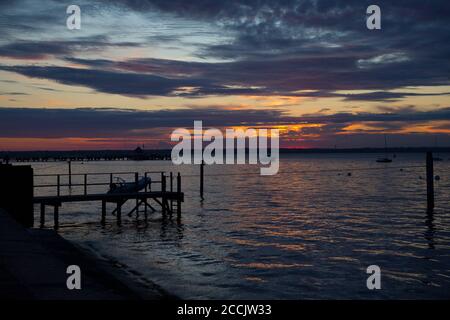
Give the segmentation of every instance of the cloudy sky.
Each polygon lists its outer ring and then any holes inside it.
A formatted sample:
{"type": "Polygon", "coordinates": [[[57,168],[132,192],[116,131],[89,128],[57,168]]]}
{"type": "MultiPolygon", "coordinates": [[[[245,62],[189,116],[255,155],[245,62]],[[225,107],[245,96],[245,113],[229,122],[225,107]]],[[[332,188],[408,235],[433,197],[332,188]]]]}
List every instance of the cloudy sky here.
{"type": "Polygon", "coordinates": [[[154,148],[168,147],[173,128],[193,126],[193,120],[203,120],[205,127],[280,128],[283,147],[380,147],[384,145],[383,134],[387,134],[390,146],[450,146],[450,3],[446,0],[376,0],[249,0],[245,1],[191,0],[95,0],[87,1],[0,1],[0,150],[92,149],[133,148],[139,143],[154,148]],[[372,4],[380,5],[382,15],[382,30],[366,29],[366,8],[372,4]],[[81,30],[68,30],[66,9],[71,3],[81,7],[81,30]]]}

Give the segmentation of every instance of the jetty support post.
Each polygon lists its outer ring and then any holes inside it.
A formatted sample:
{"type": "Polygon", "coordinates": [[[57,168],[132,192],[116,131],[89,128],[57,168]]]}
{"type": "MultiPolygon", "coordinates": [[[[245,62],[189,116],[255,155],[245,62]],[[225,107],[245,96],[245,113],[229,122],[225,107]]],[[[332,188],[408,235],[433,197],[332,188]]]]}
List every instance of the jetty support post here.
{"type": "Polygon", "coordinates": [[[201,200],[204,200],[204,166],[205,164],[203,160],[200,166],[200,196],[201,200]]]}
{"type": "MultiPolygon", "coordinates": [[[[145,219],[147,222],[147,215],[148,209],[147,198],[145,198],[144,201],[144,211],[145,219]]],[[[148,174],[147,172],[144,173],[145,183],[145,190],[144,190],[146,194],[148,191],[148,186],[147,182],[148,174]]]]}
{"type": "Polygon", "coordinates": [[[87,195],[87,174],[84,174],[84,195],[87,195]]]}
{"type": "Polygon", "coordinates": [[[161,187],[162,197],[161,201],[162,211],[163,215],[165,216],[167,212],[166,207],[166,194],[165,196],[166,190],[166,177],[164,172],[161,172],[161,187]]]}
{"type": "Polygon", "coordinates": [[[59,198],[60,194],[60,176],[58,173],[57,178],[57,195],[59,198]]]}
{"type": "Polygon", "coordinates": [[[434,176],[433,157],[432,152],[427,152],[426,157],[426,172],[427,178],[426,176],[427,186],[427,209],[428,213],[432,213],[434,209],[435,202],[434,201],[434,176]]]}
{"type": "MultiPolygon", "coordinates": [[[[135,172],[135,186],[137,194],[139,192],[138,189],[139,177],[139,173],[137,172],[135,172]]],[[[139,199],[137,196],[136,201],[136,214],[138,218],[139,216],[139,199]]]]}
{"type": "MultiPolygon", "coordinates": [[[[170,191],[172,194],[173,190],[173,172],[170,172],[170,191]]],[[[170,204],[170,210],[172,214],[173,212],[173,200],[171,197],[170,204]]]]}

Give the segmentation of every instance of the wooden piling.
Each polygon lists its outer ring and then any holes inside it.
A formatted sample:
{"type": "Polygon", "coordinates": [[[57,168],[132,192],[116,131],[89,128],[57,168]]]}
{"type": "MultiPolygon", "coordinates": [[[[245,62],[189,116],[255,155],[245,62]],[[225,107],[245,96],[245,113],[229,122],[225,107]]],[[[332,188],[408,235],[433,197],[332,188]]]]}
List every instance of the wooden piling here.
{"type": "Polygon", "coordinates": [[[163,172],[161,172],[161,191],[165,192],[166,190],[166,184],[165,173],[163,172]]]}
{"type": "MultiPolygon", "coordinates": [[[[147,221],[148,206],[147,199],[145,199],[144,202],[144,212],[145,220],[147,221]]],[[[148,192],[148,188],[147,181],[148,175],[146,171],[144,175],[145,181],[145,190],[143,191],[148,192]]]]}
{"type": "Polygon", "coordinates": [[[161,186],[162,196],[161,203],[162,211],[163,215],[166,215],[167,212],[166,207],[167,209],[166,202],[166,198],[165,194],[166,190],[166,177],[164,172],[162,172],[161,175],[161,186]]]}
{"type": "Polygon", "coordinates": [[[57,196],[60,196],[60,176],[58,173],[57,178],[57,196]]]}
{"type": "Polygon", "coordinates": [[[87,174],[84,174],[84,194],[87,195],[87,174]]]}
{"type": "MultiPolygon", "coordinates": [[[[173,174],[174,173],[170,172],[170,192],[173,192],[173,174]]],[[[170,210],[172,214],[173,212],[173,201],[171,198],[170,203],[170,210]]]]}
{"type": "MultiPolygon", "coordinates": [[[[138,189],[139,175],[139,173],[137,172],[135,172],[135,182],[136,190],[138,189]]],[[[136,214],[138,218],[139,216],[139,200],[140,199],[136,198],[136,214]]]]}
{"type": "Polygon", "coordinates": [[[435,203],[434,200],[434,171],[433,160],[433,156],[432,152],[427,152],[426,157],[426,172],[427,178],[426,176],[427,186],[427,208],[428,212],[433,212],[435,203]]]}

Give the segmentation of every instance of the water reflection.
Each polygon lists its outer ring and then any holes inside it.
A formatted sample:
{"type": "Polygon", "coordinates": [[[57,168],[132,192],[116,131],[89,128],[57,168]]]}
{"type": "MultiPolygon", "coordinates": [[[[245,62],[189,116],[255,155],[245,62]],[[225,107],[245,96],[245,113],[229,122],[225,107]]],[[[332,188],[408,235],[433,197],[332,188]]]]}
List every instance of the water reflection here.
{"type": "Polygon", "coordinates": [[[179,244],[182,241],[183,237],[184,227],[182,222],[181,217],[175,219],[171,217],[169,218],[164,216],[161,220],[160,227],[161,225],[160,232],[160,237],[162,241],[174,241],[179,244]]]}
{"type": "Polygon", "coordinates": [[[427,241],[429,249],[435,249],[435,237],[434,237],[436,230],[434,222],[434,213],[429,211],[427,211],[427,215],[426,217],[425,224],[427,228],[426,233],[425,231],[424,236],[427,241]]]}
{"type": "Polygon", "coordinates": [[[100,252],[105,252],[183,298],[246,298],[250,299],[353,298],[448,298],[450,294],[450,216],[442,213],[449,212],[450,196],[450,184],[443,172],[450,172],[450,162],[440,162],[435,171],[442,176],[436,188],[436,207],[434,215],[423,216],[426,209],[426,184],[417,177],[424,174],[422,168],[406,168],[423,163],[423,155],[398,155],[395,161],[405,166],[405,170],[389,170],[389,164],[382,172],[350,170],[354,168],[376,166],[375,155],[348,155],[306,155],[281,158],[281,170],[293,173],[266,177],[239,174],[259,170],[251,166],[214,166],[205,168],[205,200],[200,202],[198,177],[187,177],[198,173],[198,167],[188,166],[173,168],[166,162],[137,162],[130,168],[130,162],[116,162],[99,170],[96,163],[86,164],[80,171],[146,171],[172,170],[181,171],[186,201],[183,205],[181,221],[169,216],[162,218],[160,212],[150,214],[147,224],[141,219],[124,219],[123,227],[117,227],[112,218],[102,230],[97,220],[100,215],[98,204],[77,204],[62,207],[61,222],[71,227],[62,228],[61,234],[83,246],[91,246],[100,252]],[[384,274],[382,292],[369,292],[366,287],[366,267],[373,264],[380,265],[384,274]],[[346,168],[340,175],[331,170],[346,168]],[[221,177],[213,177],[214,173],[221,173],[221,177]]]}

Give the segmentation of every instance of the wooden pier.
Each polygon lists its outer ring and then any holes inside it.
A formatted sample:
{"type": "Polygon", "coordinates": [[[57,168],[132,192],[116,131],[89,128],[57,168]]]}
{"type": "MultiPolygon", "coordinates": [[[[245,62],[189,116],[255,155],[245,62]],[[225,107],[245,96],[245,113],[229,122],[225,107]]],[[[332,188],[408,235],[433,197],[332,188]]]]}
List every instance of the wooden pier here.
{"type": "Polygon", "coordinates": [[[53,195],[33,196],[33,203],[40,206],[40,226],[44,228],[46,220],[46,207],[53,207],[53,225],[56,230],[59,226],[59,209],[63,203],[97,201],[101,202],[101,223],[105,225],[107,216],[107,203],[114,203],[115,209],[110,213],[116,216],[117,224],[120,225],[122,220],[122,206],[130,200],[134,200],[135,204],[133,208],[128,214],[128,217],[135,213],[139,217],[139,210],[142,205],[145,218],[147,221],[149,209],[152,213],[157,211],[154,206],[160,206],[163,217],[168,215],[171,216],[176,213],[178,219],[181,219],[181,202],[184,202],[184,194],[181,190],[181,176],[179,172],[174,178],[172,171],[168,174],[164,172],[145,172],[144,177],[149,180],[144,189],[140,191],[125,193],[113,193],[94,191],[96,192],[89,192],[89,187],[108,186],[108,190],[115,178],[126,176],[133,176],[137,187],[139,179],[139,173],[135,172],[118,172],[114,173],[95,173],[77,174],[35,175],[34,180],[41,178],[56,180],[56,183],[46,184],[35,184],[34,189],[50,188],[56,189],[53,195]],[[61,194],[65,187],[72,191],[76,187],[82,188],[83,192],[78,194],[61,194]],[[103,176],[108,177],[108,181],[94,182],[90,182],[89,178],[95,177],[97,180],[103,176]],[[72,178],[81,177],[83,182],[81,183],[72,183],[72,178]],[[69,183],[61,183],[62,179],[66,177],[69,179],[69,183]],[[151,178],[159,175],[159,180],[151,178]],[[156,184],[159,187],[154,190],[156,184]]]}

